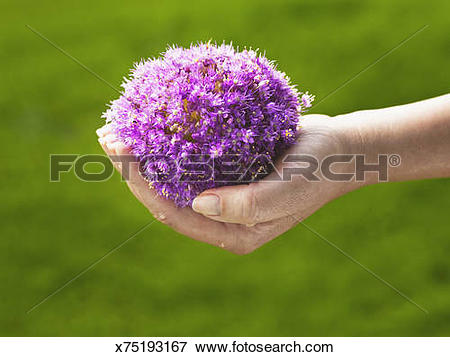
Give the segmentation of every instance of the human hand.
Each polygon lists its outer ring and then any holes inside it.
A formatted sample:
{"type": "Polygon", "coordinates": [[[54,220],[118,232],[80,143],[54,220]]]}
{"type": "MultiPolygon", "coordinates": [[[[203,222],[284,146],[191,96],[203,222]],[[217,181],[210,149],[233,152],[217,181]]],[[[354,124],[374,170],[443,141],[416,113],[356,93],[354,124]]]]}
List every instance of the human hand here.
{"type": "MultiPolygon", "coordinates": [[[[273,181],[275,173],[258,182],[236,186],[228,186],[208,190],[199,195],[193,202],[193,208],[188,207],[182,208],[176,207],[173,202],[162,197],[149,187],[148,183],[139,173],[138,163],[132,162],[129,168],[127,183],[130,189],[142,204],[149,209],[155,218],[179,232],[190,237],[219,247],[237,254],[248,254],[288,230],[309,216],[326,203],[357,187],[355,182],[334,182],[324,179],[319,172],[319,181],[311,181],[302,176],[294,176],[288,181],[273,181]]],[[[308,115],[301,118],[300,139],[286,154],[311,155],[320,162],[323,158],[333,154],[349,153],[349,147],[357,136],[352,131],[341,126],[338,119],[322,115],[308,115]]],[[[129,150],[111,132],[107,125],[97,131],[100,144],[108,155],[129,155],[129,150]]],[[[346,169],[340,164],[333,167],[333,171],[346,169]]],[[[275,165],[281,170],[285,165],[280,161],[275,165]]],[[[122,173],[122,166],[116,163],[115,167],[122,173]]]]}
{"type": "MultiPolygon", "coordinates": [[[[131,166],[127,183],[133,193],[150,211],[157,219],[185,235],[239,254],[249,253],[278,236],[309,216],[326,203],[361,186],[378,182],[373,174],[361,181],[350,180],[340,181],[326,179],[320,169],[316,174],[319,180],[309,180],[299,174],[290,180],[274,180],[275,172],[260,181],[246,185],[228,186],[205,191],[194,200],[193,207],[179,208],[170,201],[158,195],[139,174],[138,163],[134,162],[131,166]]],[[[391,168],[388,181],[398,181],[442,177],[450,177],[450,94],[406,105],[374,110],[360,111],[334,117],[322,115],[304,115],[300,121],[300,135],[297,144],[291,147],[286,154],[295,154],[312,156],[318,162],[331,155],[350,154],[362,154],[369,162],[376,161],[379,154],[395,154],[401,158],[401,164],[391,168]]],[[[125,155],[129,153],[106,126],[98,130],[100,144],[108,155],[125,155]]],[[[355,166],[350,162],[333,164],[333,173],[354,173],[355,166]]],[[[280,172],[286,165],[281,159],[276,165],[280,172]]],[[[122,173],[122,167],[116,163],[116,168],[122,173]]]]}

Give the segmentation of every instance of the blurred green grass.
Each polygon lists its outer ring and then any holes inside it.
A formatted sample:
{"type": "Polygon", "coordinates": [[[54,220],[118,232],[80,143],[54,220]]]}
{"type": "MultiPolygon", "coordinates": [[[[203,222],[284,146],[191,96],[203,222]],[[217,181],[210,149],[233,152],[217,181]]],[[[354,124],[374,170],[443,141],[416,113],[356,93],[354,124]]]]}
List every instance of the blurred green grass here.
{"type": "Polygon", "coordinates": [[[132,197],[117,175],[107,182],[89,183],[79,181],[70,174],[64,175],[60,183],[49,183],[49,154],[54,153],[101,153],[95,135],[105,104],[118,95],[30,31],[25,25],[35,28],[117,87],[134,61],[159,54],[169,44],[188,45],[199,40],[232,41],[236,45],[263,49],[300,86],[322,98],[425,24],[429,27],[313,110],[331,115],[410,102],[448,92],[450,75],[449,1],[355,1],[231,1],[223,2],[197,1],[146,1],[10,2],[4,5],[0,33],[2,79],[0,89],[1,126],[0,135],[4,148],[1,153],[0,300],[0,334],[5,336],[180,335],[237,336],[241,335],[414,336],[450,335],[450,229],[448,225],[450,180],[439,180],[379,185],[354,192],[333,202],[308,219],[307,223],[431,312],[426,315],[300,226],[248,256],[239,257],[191,240],[157,223],[30,313],[25,312],[150,220],[148,212],[132,197]]]}

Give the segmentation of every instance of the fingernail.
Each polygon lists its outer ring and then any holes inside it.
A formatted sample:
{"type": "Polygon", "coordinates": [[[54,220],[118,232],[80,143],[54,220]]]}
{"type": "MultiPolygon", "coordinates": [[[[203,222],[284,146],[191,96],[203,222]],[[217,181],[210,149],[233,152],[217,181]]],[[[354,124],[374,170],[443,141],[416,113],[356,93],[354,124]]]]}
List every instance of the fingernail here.
{"type": "Polygon", "coordinates": [[[122,142],[114,142],[112,145],[113,148],[117,151],[121,151],[127,148],[126,147],[122,142]]]}
{"type": "Polygon", "coordinates": [[[204,215],[212,216],[216,216],[220,215],[221,211],[220,204],[220,199],[217,195],[213,194],[205,194],[194,199],[192,206],[193,210],[204,215]]]}
{"type": "Polygon", "coordinates": [[[96,134],[99,136],[103,136],[104,135],[106,131],[105,127],[102,127],[96,130],[96,134]]]}

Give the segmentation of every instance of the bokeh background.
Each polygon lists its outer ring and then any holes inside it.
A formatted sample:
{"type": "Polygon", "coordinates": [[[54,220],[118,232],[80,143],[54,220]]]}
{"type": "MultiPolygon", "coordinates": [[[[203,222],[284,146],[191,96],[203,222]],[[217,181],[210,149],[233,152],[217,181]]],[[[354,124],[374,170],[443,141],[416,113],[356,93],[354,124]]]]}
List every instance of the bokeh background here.
{"type": "Polygon", "coordinates": [[[60,183],[49,183],[49,155],[53,153],[101,153],[95,134],[107,103],[118,94],[25,27],[30,25],[117,87],[135,61],[158,55],[169,44],[188,45],[199,40],[228,41],[264,50],[302,88],[314,93],[319,100],[426,24],[430,26],[318,106],[312,112],[334,115],[361,109],[375,108],[410,102],[449,92],[450,74],[449,1],[417,0],[196,1],[78,1],[74,2],[56,1],[10,1],[2,5],[0,45],[1,171],[0,200],[0,334],[8,336],[107,336],[126,335],[288,336],[297,335],[353,336],[441,336],[450,334],[450,181],[446,179],[370,186],[334,201],[306,220],[308,224],[430,311],[428,316],[299,225],[249,256],[239,256],[196,242],[157,222],[27,315],[28,310],[128,237],[152,218],[134,198],[116,173],[108,182],[91,183],[77,180],[72,172],[62,175],[60,183]]]}

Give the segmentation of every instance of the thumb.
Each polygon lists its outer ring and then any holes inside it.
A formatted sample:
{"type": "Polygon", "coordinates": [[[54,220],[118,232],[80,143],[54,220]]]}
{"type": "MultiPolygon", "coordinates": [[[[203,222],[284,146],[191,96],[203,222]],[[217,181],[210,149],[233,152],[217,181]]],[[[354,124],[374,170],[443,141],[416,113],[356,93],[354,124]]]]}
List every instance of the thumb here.
{"type": "Polygon", "coordinates": [[[211,219],[223,222],[244,224],[250,226],[260,223],[273,220],[285,216],[284,203],[286,203],[285,196],[288,185],[278,185],[274,182],[265,182],[261,181],[247,185],[229,186],[209,190],[205,191],[195,198],[192,205],[193,210],[206,216],[211,219]]]}

